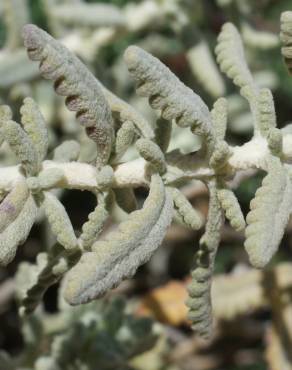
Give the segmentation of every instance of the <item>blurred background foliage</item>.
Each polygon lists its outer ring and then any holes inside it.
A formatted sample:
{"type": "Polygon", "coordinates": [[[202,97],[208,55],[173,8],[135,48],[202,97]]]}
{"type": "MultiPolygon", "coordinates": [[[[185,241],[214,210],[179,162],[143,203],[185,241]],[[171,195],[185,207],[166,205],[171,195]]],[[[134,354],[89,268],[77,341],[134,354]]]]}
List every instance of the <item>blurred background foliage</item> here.
{"type": "MultiPolygon", "coordinates": [[[[184,306],[185,290],[193,255],[201,233],[191,231],[176,223],[172,225],[162,246],[147,265],[141,267],[133,280],[126,282],[108,297],[95,305],[76,310],[63,307],[58,300],[57,287],[50,288],[44,299],[44,305],[31,323],[21,323],[17,315],[17,302],[14,277],[20,260],[34,261],[37,253],[53,243],[47,225],[41,219],[14,262],[6,269],[0,269],[0,348],[8,352],[0,352],[0,369],[64,369],[86,369],[197,370],[287,370],[292,369],[292,361],[287,354],[292,353],[291,341],[282,338],[278,326],[278,292],[285,288],[291,292],[291,281],[286,279],[292,255],[292,223],[288,228],[279,252],[270,267],[271,273],[258,275],[251,270],[242,247],[243,235],[232,231],[229,225],[225,225],[215,269],[217,275],[214,308],[216,321],[214,338],[208,343],[200,341],[191,331],[185,318],[186,310],[184,306]],[[63,349],[65,335],[79,338],[72,331],[75,326],[81,330],[85,329],[83,337],[88,356],[79,356],[70,365],[54,358],[57,343],[63,349]],[[118,312],[106,317],[106,310],[116,309],[118,303],[124,316],[119,317],[117,327],[109,331],[108,326],[118,312]],[[109,358],[95,356],[96,347],[100,351],[110,350],[109,358]],[[135,335],[144,337],[146,344],[141,341],[137,349],[132,341],[135,335]],[[271,274],[281,277],[279,285],[271,284],[271,274]],[[115,301],[117,293],[126,299],[127,304],[115,301]],[[150,315],[154,321],[139,318],[150,315]],[[105,339],[108,348],[99,347],[105,339]],[[131,355],[126,351],[127,347],[134,349],[131,355]],[[64,320],[61,329],[55,329],[64,320]]],[[[113,19],[110,12],[89,22],[74,15],[74,7],[80,0],[28,0],[26,18],[65,42],[109,89],[139,109],[154,125],[156,118],[144,99],[137,98],[122,59],[123,52],[129,44],[138,44],[159,58],[187,85],[203,98],[210,108],[219,95],[227,96],[229,106],[228,141],[236,146],[251,138],[251,116],[246,103],[238,94],[233,85],[222,76],[215,65],[214,49],[217,36],[223,23],[231,21],[241,30],[250,67],[262,85],[271,88],[274,95],[279,128],[292,120],[292,81],[281,58],[278,36],[280,13],[291,8],[291,0],[100,0],[83,1],[89,3],[113,5],[122,21],[113,19]],[[58,10],[61,5],[71,7],[73,21],[66,20],[58,10]]],[[[63,101],[54,95],[52,87],[40,78],[22,52],[20,34],[15,45],[9,44],[9,36],[19,27],[17,17],[27,2],[23,0],[0,0],[0,101],[13,107],[16,113],[25,96],[34,96],[50,125],[51,147],[65,139],[77,137],[81,141],[83,158],[90,161],[92,147],[70,113],[64,107],[63,101]]],[[[78,230],[94,206],[94,198],[86,192],[70,191],[62,194],[62,201],[71,217],[74,227],[78,230]]],[[[263,177],[261,172],[242,182],[236,192],[245,213],[253,196],[263,177]]],[[[206,215],[208,205],[207,192],[201,185],[195,183],[184,190],[191,202],[206,215]]],[[[180,148],[187,153],[200,146],[199,139],[176,130],[172,139],[173,148],[180,148]]],[[[0,158],[5,165],[15,162],[8,149],[0,147],[0,158]]],[[[109,229],[126,216],[118,209],[109,229]]],[[[136,195],[141,204],[145,198],[145,189],[136,189],[136,195]]],[[[76,354],[76,348],[68,346],[64,350],[76,354]]],[[[134,158],[136,153],[131,151],[127,158],[134,158]]]]}

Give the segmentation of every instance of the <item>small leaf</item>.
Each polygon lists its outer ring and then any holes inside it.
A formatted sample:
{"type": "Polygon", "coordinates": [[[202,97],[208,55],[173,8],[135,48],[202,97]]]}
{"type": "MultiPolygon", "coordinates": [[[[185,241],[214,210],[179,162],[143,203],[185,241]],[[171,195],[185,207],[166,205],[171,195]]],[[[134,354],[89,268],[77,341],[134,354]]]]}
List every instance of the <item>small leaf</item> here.
{"type": "Polygon", "coordinates": [[[226,218],[230,221],[230,225],[237,231],[241,231],[244,230],[245,226],[245,221],[239,203],[232,190],[225,188],[227,189],[222,189],[218,190],[217,195],[221,205],[225,212],[226,218]]]}
{"type": "Polygon", "coordinates": [[[37,207],[34,200],[32,196],[29,196],[24,206],[21,211],[18,215],[16,219],[0,234],[0,265],[7,265],[15,256],[18,245],[22,244],[27,238],[36,218],[37,214],[37,207]]]}
{"type": "Polygon", "coordinates": [[[71,223],[67,213],[64,207],[60,201],[52,194],[48,192],[44,192],[44,196],[43,207],[53,232],[56,237],[58,242],[67,250],[72,250],[77,248],[78,242],[76,237],[71,223]]]}
{"type": "Polygon", "coordinates": [[[56,147],[53,153],[53,160],[57,162],[67,162],[76,161],[79,155],[80,151],[80,145],[77,141],[71,140],[67,140],[63,142],[61,142],[63,143],[56,147]]]}
{"type": "Polygon", "coordinates": [[[178,189],[170,187],[168,187],[167,190],[171,195],[173,199],[175,208],[180,216],[184,224],[188,227],[192,228],[193,230],[197,230],[201,228],[203,225],[204,219],[202,215],[197,211],[196,211],[186,197],[178,189]]]}
{"type": "Polygon", "coordinates": [[[45,120],[36,103],[32,98],[25,98],[22,106],[20,110],[21,116],[21,121],[25,131],[26,131],[35,147],[38,155],[39,166],[41,163],[44,159],[47,153],[49,143],[48,136],[48,132],[45,120]]]}
{"type": "Polygon", "coordinates": [[[29,175],[34,175],[38,172],[39,168],[39,163],[37,159],[37,153],[32,141],[25,131],[21,127],[20,125],[10,119],[9,121],[1,122],[1,133],[6,141],[8,142],[11,148],[21,162],[23,166],[29,175]]]}
{"type": "Polygon", "coordinates": [[[139,153],[146,161],[150,162],[153,167],[158,171],[158,173],[162,174],[166,172],[166,163],[165,158],[163,153],[157,144],[152,141],[148,139],[140,139],[136,142],[136,146],[139,153]]]}
{"type": "Polygon", "coordinates": [[[25,181],[18,181],[9,193],[0,204],[0,233],[4,231],[17,217],[23,208],[29,196],[28,188],[25,181]]]}
{"type": "Polygon", "coordinates": [[[83,224],[82,228],[82,232],[80,238],[82,246],[85,250],[90,250],[92,245],[97,239],[99,235],[102,231],[105,224],[110,214],[110,209],[112,205],[114,198],[112,192],[106,193],[100,193],[98,196],[98,204],[94,210],[94,211],[90,213],[88,217],[88,221],[83,224]]]}

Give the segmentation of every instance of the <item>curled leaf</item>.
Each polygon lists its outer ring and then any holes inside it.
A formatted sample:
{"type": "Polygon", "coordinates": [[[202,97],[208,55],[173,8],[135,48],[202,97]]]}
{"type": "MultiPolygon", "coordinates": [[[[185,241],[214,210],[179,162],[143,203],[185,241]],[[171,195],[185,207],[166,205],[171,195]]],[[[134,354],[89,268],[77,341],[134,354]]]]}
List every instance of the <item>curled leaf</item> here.
{"type": "Polygon", "coordinates": [[[76,117],[81,124],[86,127],[87,135],[97,144],[98,154],[97,163],[98,167],[107,163],[110,155],[113,142],[113,122],[110,109],[101,90],[100,84],[96,80],[89,70],[83,65],[79,59],[75,56],[60,43],[54,39],[48,34],[34,25],[26,25],[23,30],[24,43],[31,60],[40,61],[40,71],[43,77],[53,80],[55,89],[58,94],[66,96],[66,104],[69,110],[76,111],[76,117]]]}
{"type": "Polygon", "coordinates": [[[73,305],[87,302],[96,298],[102,295],[108,290],[116,286],[124,279],[133,276],[139,266],[149,260],[152,254],[161,243],[167,228],[171,222],[172,216],[172,203],[171,199],[165,192],[161,178],[157,175],[153,175],[151,180],[150,193],[142,209],[131,213],[127,221],[121,223],[117,231],[109,234],[104,241],[97,241],[92,248],[93,252],[84,253],[80,261],[69,273],[67,277],[65,292],[65,297],[68,302],[73,305]]]}
{"type": "Polygon", "coordinates": [[[149,101],[152,108],[161,110],[161,115],[163,119],[170,120],[175,119],[177,124],[183,127],[197,127],[197,131],[202,134],[208,136],[212,136],[212,130],[210,113],[207,107],[200,97],[194,93],[191,89],[186,86],[165,66],[156,58],[149,54],[145,51],[136,46],[129,46],[125,52],[124,57],[130,73],[137,83],[137,93],[143,96],[149,97],[149,101]]]}

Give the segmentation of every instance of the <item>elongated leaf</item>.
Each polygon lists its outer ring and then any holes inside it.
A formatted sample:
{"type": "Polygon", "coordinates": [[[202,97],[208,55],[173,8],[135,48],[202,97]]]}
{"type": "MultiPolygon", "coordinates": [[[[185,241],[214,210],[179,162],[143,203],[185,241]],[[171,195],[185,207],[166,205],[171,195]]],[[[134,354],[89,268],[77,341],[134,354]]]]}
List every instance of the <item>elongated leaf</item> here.
{"type": "Polygon", "coordinates": [[[291,181],[287,172],[277,157],[271,157],[267,160],[268,166],[268,173],[263,180],[262,185],[256,192],[255,197],[251,202],[250,207],[250,211],[247,216],[246,220],[247,222],[245,248],[247,251],[251,263],[254,267],[261,268],[265,266],[270,260],[278,248],[290,215],[292,203],[292,190],[291,181]]]}
{"type": "Polygon", "coordinates": [[[1,123],[1,134],[8,143],[15,154],[21,162],[28,175],[34,175],[38,172],[39,168],[39,163],[37,159],[37,152],[30,138],[27,134],[22,128],[19,124],[11,120],[7,121],[1,123]]]}
{"type": "Polygon", "coordinates": [[[0,265],[7,265],[15,256],[18,245],[22,244],[27,238],[32,226],[33,226],[37,213],[37,207],[32,196],[29,196],[23,208],[17,217],[0,235],[0,265]]]}
{"type": "Polygon", "coordinates": [[[215,98],[225,95],[225,87],[223,79],[219,71],[209,47],[205,41],[202,41],[190,49],[186,52],[186,57],[190,66],[191,70],[196,78],[206,91],[210,95],[215,98]]]}
{"type": "Polygon", "coordinates": [[[52,194],[48,192],[44,192],[44,199],[43,204],[44,210],[50,224],[52,231],[55,235],[58,241],[64,248],[69,250],[76,249],[78,243],[71,223],[67,213],[64,207],[60,201],[52,194]]]}
{"type": "Polygon", "coordinates": [[[240,87],[248,86],[254,86],[254,81],[246,62],[244,51],[241,38],[239,33],[235,26],[231,23],[225,23],[223,26],[218,38],[218,43],[216,47],[215,51],[217,55],[217,60],[220,65],[221,70],[226,73],[227,76],[233,80],[234,84],[240,87]]]}
{"type": "Polygon", "coordinates": [[[208,108],[199,96],[194,93],[191,89],[186,86],[166,67],[159,60],[138,47],[134,46],[130,46],[126,51],[124,57],[130,73],[137,83],[137,93],[143,96],[149,97],[149,102],[154,109],[159,109],[163,118],[168,120],[175,119],[177,124],[184,127],[191,127],[195,130],[197,127],[198,132],[208,136],[212,135],[211,117],[208,108]]]}
{"type": "Polygon", "coordinates": [[[4,231],[6,227],[10,225],[17,217],[23,208],[28,198],[29,194],[28,188],[25,181],[18,182],[0,204],[0,233],[4,231]]]}
{"type": "Polygon", "coordinates": [[[178,213],[182,222],[187,226],[195,230],[196,230],[200,229],[203,225],[204,219],[202,215],[197,211],[196,211],[188,200],[184,195],[184,194],[177,189],[176,188],[168,187],[167,190],[171,195],[173,199],[174,203],[175,209],[178,213]]]}
{"type": "Polygon", "coordinates": [[[57,147],[55,149],[53,153],[53,160],[59,162],[67,162],[76,161],[80,153],[80,145],[77,141],[71,140],[66,140],[61,144],[57,147]]]}
{"type": "Polygon", "coordinates": [[[147,161],[161,174],[165,173],[167,168],[166,167],[166,163],[164,155],[160,148],[157,144],[152,141],[148,139],[139,139],[136,143],[136,148],[137,148],[140,155],[147,161]]]}
{"type": "Polygon", "coordinates": [[[126,19],[122,11],[117,7],[113,5],[104,3],[98,4],[90,4],[81,2],[74,4],[65,4],[57,5],[52,7],[52,16],[62,23],[68,26],[95,27],[109,27],[113,26],[120,27],[125,25],[126,19]]]}
{"type": "Polygon", "coordinates": [[[82,243],[82,247],[86,250],[90,250],[92,245],[97,239],[99,235],[102,231],[105,224],[109,216],[110,209],[114,198],[112,192],[107,192],[98,195],[98,204],[94,210],[94,211],[89,214],[87,222],[83,224],[82,229],[82,233],[80,239],[82,243]]]}
{"type": "Polygon", "coordinates": [[[93,252],[85,253],[78,264],[68,273],[66,284],[65,295],[66,300],[73,305],[87,302],[96,298],[102,295],[108,290],[116,286],[124,279],[133,276],[139,266],[149,260],[151,256],[162,241],[167,228],[171,222],[173,206],[171,198],[165,192],[161,178],[157,175],[153,175],[151,182],[150,193],[142,209],[131,213],[127,221],[121,223],[117,231],[109,234],[105,240],[96,242],[92,248],[93,252]]]}
{"type": "Polygon", "coordinates": [[[40,164],[43,161],[47,153],[49,142],[48,132],[45,120],[36,103],[32,98],[26,98],[20,110],[21,116],[21,121],[24,128],[27,133],[31,139],[35,147],[38,154],[38,160],[40,164]]]}
{"type": "Polygon", "coordinates": [[[221,206],[225,212],[226,218],[230,221],[230,225],[237,231],[242,231],[245,227],[245,221],[239,204],[237,199],[232,190],[225,188],[226,189],[222,189],[218,190],[217,195],[220,202],[221,206]]]}
{"type": "Polygon", "coordinates": [[[208,216],[205,232],[200,241],[200,246],[195,257],[195,265],[191,273],[192,281],[188,288],[189,297],[186,303],[189,308],[189,312],[188,317],[192,324],[193,329],[203,337],[207,338],[211,335],[212,325],[212,313],[211,290],[211,282],[214,266],[215,257],[216,255],[220,240],[220,232],[223,225],[224,219],[219,201],[217,195],[217,186],[215,181],[213,180],[208,185],[210,193],[208,216]]]}
{"type": "Polygon", "coordinates": [[[67,97],[66,102],[68,109],[77,112],[76,117],[81,124],[86,127],[87,135],[97,144],[98,154],[97,163],[98,167],[106,164],[109,158],[114,138],[113,123],[110,109],[101,90],[100,84],[96,80],[89,70],[83,65],[79,59],[75,56],[60,43],[54,39],[48,34],[34,25],[26,25],[23,30],[24,43],[27,49],[30,59],[40,61],[40,71],[42,76],[55,82],[54,86],[57,93],[67,97]]]}

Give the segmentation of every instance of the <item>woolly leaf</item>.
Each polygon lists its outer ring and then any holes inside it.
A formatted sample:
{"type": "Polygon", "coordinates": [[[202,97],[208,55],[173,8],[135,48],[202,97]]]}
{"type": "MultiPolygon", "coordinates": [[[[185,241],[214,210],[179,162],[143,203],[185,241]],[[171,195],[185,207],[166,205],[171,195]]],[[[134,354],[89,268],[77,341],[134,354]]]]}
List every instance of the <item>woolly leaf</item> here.
{"type": "Polygon", "coordinates": [[[218,190],[217,195],[221,205],[224,210],[226,217],[230,222],[230,224],[236,231],[240,231],[244,229],[245,227],[245,221],[239,203],[232,190],[228,189],[222,189],[218,190]]]}
{"type": "Polygon", "coordinates": [[[24,206],[20,212],[17,217],[0,235],[0,265],[7,265],[15,256],[18,245],[22,244],[27,238],[32,226],[33,226],[37,213],[37,207],[34,200],[32,196],[29,196],[24,206]]]}
{"type": "Polygon", "coordinates": [[[166,172],[166,164],[165,160],[164,155],[159,146],[152,141],[148,139],[140,139],[136,142],[136,146],[139,153],[146,161],[150,162],[153,167],[158,171],[158,173],[162,174],[166,172]]]}
{"type": "Polygon", "coordinates": [[[78,244],[73,228],[67,213],[64,207],[60,201],[52,194],[48,192],[44,192],[43,208],[50,224],[53,233],[56,237],[58,242],[67,250],[71,250],[76,248],[78,244]]]}
{"type": "Polygon", "coordinates": [[[88,221],[83,224],[82,228],[82,232],[80,238],[82,246],[85,250],[90,250],[92,245],[97,239],[110,215],[110,211],[114,198],[112,192],[106,193],[100,193],[98,196],[98,204],[94,210],[94,211],[90,213],[88,217],[88,221]]]}
{"type": "Polygon", "coordinates": [[[44,118],[37,105],[32,98],[25,98],[22,106],[20,110],[21,116],[21,121],[24,128],[31,140],[35,147],[38,154],[38,160],[40,164],[43,161],[47,153],[49,143],[48,136],[48,132],[44,118]]]}
{"type": "Polygon", "coordinates": [[[37,261],[36,265],[25,262],[20,265],[17,278],[19,284],[20,296],[21,300],[20,315],[26,315],[32,313],[41,301],[45,292],[50,286],[54,284],[77,262],[80,257],[80,252],[76,251],[71,255],[60,246],[61,245],[55,244],[48,253],[39,253],[37,257],[37,261]]]}
{"type": "Polygon", "coordinates": [[[210,166],[214,168],[216,170],[220,169],[225,166],[231,154],[228,144],[224,141],[223,140],[216,142],[216,145],[214,151],[211,156],[210,161],[210,166]]]}
{"type": "Polygon", "coordinates": [[[227,123],[227,113],[228,115],[227,106],[227,100],[224,98],[219,98],[214,104],[213,108],[211,112],[212,120],[214,128],[215,135],[217,140],[219,141],[224,140],[226,131],[227,123]]]}
{"type": "Polygon", "coordinates": [[[69,109],[77,112],[76,117],[81,124],[86,127],[86,131],[89,137],[96,143],[98,151],[97,166],[99,167],[107,163],[110,155],[113,142],[113,122],[110,109],[101,90],[101,87],[89,70],[83,65],[77,57],[72,54],[61,44],[44,31],[33,25],[26,25],[23,30],[24,43],[31,60],[40,61],[40,71],[43,77],[53,80],[55,89],[58,94],[66,96],[66,104],[69,109]]]}
{"type": "Polygon", "coordinates": [[[170,187],[168,187],[167,190],[171,195],[173,199],[175,209],[178,213],[180,217],[184,224],[193,229],[196,230],[200,229],[203,225],[204,219],[202,215],[197,211],[196,211],[185,196],[178,189],[170,187]]]}
{"type": "Polygon", "coordinates": [[[55,149],[53,153],[53,160],[57,162],[69,162],[77,160],[78,157],[80,152],[80,144],[76,141],[72,140],[69,140],[65,141],[57,147],[55,149]]]}
{"type": "Polygon", "coordinates": [[[6,228],[8,226],[15,220],[23,208],[29,196],[28,187],[24,181],[18,181],[15,185],[5,198],[3,200],[0,205],[0,233],[2,233],[6,228]]]}
{"type": "Polygon", "coordinates": [[[194,46],[186,52],[186,56],[191,69],[193,73],[197,79],[206,91],[213,97],[217,98],[225,94],[225,88],[223,80],[218,70],[218,68],[215,62],[212,54],[206,42],[202,40],[200,43],[194,46]]]}
{"type": "Polygon", "coordinates": [[[267,158],[267,174],[262,183],[262,186],[256,191],[255,198],[251,201],[250,208],[251,209],[246,218],[247,222],[245,248],[247,251],[251,263],[254,267],[261,268],[267,264],[277,250],[284,233],[285,227],[288,221],[291,210],[292,202],[292,192],[291,181],[287,172],[278,158],[274,157],[267,158]]]}
{"type": "Polygon", "coordinates": [[[10,119],[9,121],[1,122],[1,133],[6,141],[8,142],[11,148],[21,162],[23,166],[29,175],[34,175],[38,172],[39,168],[39,164],[37,158],[37,153],[35,148],[31,140],[24,130],[22,129],[20,125],[10,119]]]}
{"type": "Polygon", "coordinates": [[[52,8],[52,16],[59,22],[67,26],[90,27],[120,27],[125,25],[126,20],[122,11],[117,7],[113,5],[104,3],[98,4],[90,4],[81,2],[76,4],[65,4],[54,6],[52,8]]]}
{"type": "Polygon", "coordinates": [[[22,27],[29,22],[28,5],[28,0],[3,0],[4,19],[5,21],[7,33],[6,46],[8,48],[11,50],[18,49],[22,44],[20,36],[22,27]]]}
{"type": "Polygon", "coordinates": [[[283,56],[288,69],[291,75],[292,69],[292,48],[291,44],[292,36],[292,27],[291,23],[292,17],[292,12],[290,11],[286,11],[281,14],[281,29],[280,38],[283,46],[281,50],[281,52],[283,56]]]}
{"type": "Polygon", "coordinates": [[[217,194],[217,187],[216,182],[212,181],[208,184],[210,195],[209,207],[206,228],[205,232],[200,241],[200,246],[195,259],[195,265],[191,273],[192,281],[188,288],[189,297],[186,303],[189,308],[189,312],[188,317],[192,324],[193,329],[203,337],[209,337],[211,333],[212,325],[211,285],[211,279],[213,271],[215,258],[220,240],[220,233],[224,220],[217,194]]]}
{"type": "Polygon", "coordinates": [[[267,137],[269,133],[270,129],[277,127],[276,126],[276,116],[274,102],[272,94],[269,89],[263,88],[265,89],[261,89],[257,97],[257,112],[256,127],[259,131],[263,137],[267,137]]]}
{"type": "Polygon", "coordinates": [[[242,36],[245,44],[256,49],[267,50],[277,47],[279,44],[279,39],[277,35],[273,33],[264,31],[260,31],[253,28],[247,23],[243,23],[242,30],[242,36]]]}
{"type": "Polygon", "coordinates": [[[137,208],[137,201],[135,195],[134,190],[130,188],[116,188],[114,190],[116,202],[117,202],[118,206],[126,212],[129,213],[136,210],[137,208]]]}
{"type": "Polygon", "coordinates": [[[283,135],[281,130],[277,128],[271,128],[268,133],[267,138],[269,148],[272,154],[276,156],[281,156],[282,152],[283,144],[283,135]]]}
{"type": "Polygon", "coordinates": [[[133,276],[139,266],[149,260],[152,254],[161,243],[172,218],[172,203],[171,199],[165,192],[161,178],[157,175],[152,175],[149,195],[142,209],[131,213],[127,221],[121,223],[118,230],[109,234],[104,241],[99,241],[94,244],[92,248],[93,252],[84,253],[80,261],[68,274],[66,283],[65,296],[66,300],[73,305],[87,302],[102,295],[108,290],[119,284],[124,279],[133,276]]]}
{"type": "Polygon", "coordinates": [[[255,83],[246,62],[241,38],[239,33],[235,26],[231,23],[225,23],[223,26],[218,38],[218,43],[215,50],[217,56],[217,60],[219,64],[222,71],[226,73],[227,76],[233,80],[234,84],[242,88],[247,85],[251,86],[255,83]]]}
{"type": "Polygon", "coordinates": [[[197,127],[197,131],[201,134],[208,136],[212,136],[211,118],[208,108],[199,96],[194,93],[191,89],[187,87],[165,66],[156,58],[146,52],[138,47],[134,46],[129,46],[125,52],[124,57],[130,73],[137,83],[137,93],[143,96],[149,97],[149,101],[152,108],[161,110],[162,118],[168,120],[175,119],[177,124],[183,127],[197,127]]]}
{"type": "Polygon", "coordinates": [[[117,132],[116,136],[113,161],[116,161],[120,159],[126,151],[132,144],[134,140],[135,136],[135,127],[131,121],[125,121],[117,132]]]}

